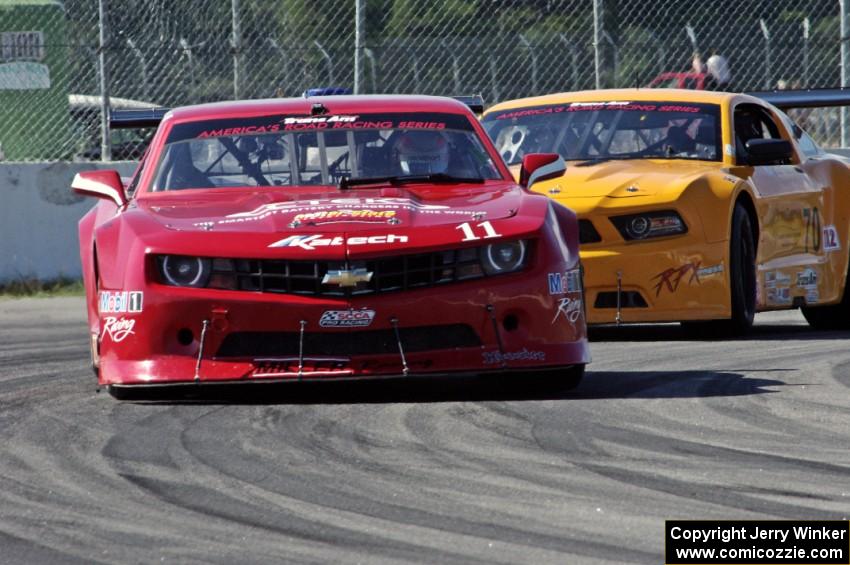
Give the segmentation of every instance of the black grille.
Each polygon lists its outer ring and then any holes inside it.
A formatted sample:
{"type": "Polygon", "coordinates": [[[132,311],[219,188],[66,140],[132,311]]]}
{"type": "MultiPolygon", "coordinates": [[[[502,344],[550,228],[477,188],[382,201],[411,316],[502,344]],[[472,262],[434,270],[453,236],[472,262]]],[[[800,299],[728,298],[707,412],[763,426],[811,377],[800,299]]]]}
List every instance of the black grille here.
{"type": "Polygon", "coordinates": [[[583,244],[601,242],[601,237],[590,220],[579,220],[579,242],[583,244]]]}
{"type": "MultiPolygon", "coordinates": [[[[648,304],[640,293],[636,291],[624,291],[620,293],[620,304],[621,308],[647,308],[648,304]]],[[[597,295],[594,306],[596,308],[617,308],[617,291],[601,292],[597,295]]]]}
{"type": "MultiPolygon", "coordinates": [[[[304,356],[328,356],[339,355],[344,356],[399,353],[399,349],[394,329],[357,331],[348,332],[304,332],[304,356]]],[[[299,332],[235,332],[227,335],[215,357],[291,357],[299,355],[299,332]]],[[[480,338],[470,326],[463,324],[428,326],[398,329],[405,353],[481,346],[480,338]]]]}
{"type": "Polygon", "coordinates": [[[353,296],[429,287],[459,281],[474,279],[486,276],[480,264],[477,247],[420,254],[387,257],[371,260],[348,262],[319,261],[257,260],[238,260],[234,262],[235,271],[217,271],[214,266],[213,277],[235,277],[235,288],[239,290],[307,295],[340,296],[353,296]],[[341,287],[335,284],[322,284],[327,272],[341,269],[351,270],[359,269],[372,274],[370,281],[357,283],[355,287],[341,287]]]}

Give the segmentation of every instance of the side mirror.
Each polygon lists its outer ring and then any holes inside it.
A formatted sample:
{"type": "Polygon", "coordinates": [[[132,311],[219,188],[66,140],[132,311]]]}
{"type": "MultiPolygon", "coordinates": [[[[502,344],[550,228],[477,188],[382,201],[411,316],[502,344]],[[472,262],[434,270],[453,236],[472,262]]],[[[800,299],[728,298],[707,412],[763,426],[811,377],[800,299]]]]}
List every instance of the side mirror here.
{"type": "Polygon", "coordinates": [[[534,183],[546,180],[557,178],[563,175],[566,170],[566,165],[563,159],[560,155],[553,153],[533,153],[524,155],[522,162],[519,184],[526,188],[530,188],[534,183]]]}
{"type": "Polygon", "coordinates": [[[115,203],[117,207],[122,207],[127,204],[127,199],[121,179],[120,174],[115,170],[92,170],[90,171],[84,171],[76,174],[72,182],[72,188],[75,193],[85,196],[91,196],[110,200],[115,203]]]}
{"type": "Polygon", "coordinates": [[[754,166],[786,163],[790,161],[793,155],[791,143],[789,141],[780,139],[764,139],[757,138],[746,141],[745,146],[748,157],[748,164],[754,166]]]}

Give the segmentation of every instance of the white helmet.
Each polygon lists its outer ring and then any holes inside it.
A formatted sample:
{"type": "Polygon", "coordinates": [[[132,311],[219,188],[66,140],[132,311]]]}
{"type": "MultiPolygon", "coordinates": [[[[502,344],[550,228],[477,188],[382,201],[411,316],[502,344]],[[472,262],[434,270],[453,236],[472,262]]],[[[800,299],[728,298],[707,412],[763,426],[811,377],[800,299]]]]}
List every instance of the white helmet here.
{"type": "Polygon", "coordinates": [[[436,131],[429,131],[418,130],[402,132],[395,144],[394,149],[402,173],[412,175],[445,173],[448,169],[449,161],[449,145],[444,135],[436,131]]]}

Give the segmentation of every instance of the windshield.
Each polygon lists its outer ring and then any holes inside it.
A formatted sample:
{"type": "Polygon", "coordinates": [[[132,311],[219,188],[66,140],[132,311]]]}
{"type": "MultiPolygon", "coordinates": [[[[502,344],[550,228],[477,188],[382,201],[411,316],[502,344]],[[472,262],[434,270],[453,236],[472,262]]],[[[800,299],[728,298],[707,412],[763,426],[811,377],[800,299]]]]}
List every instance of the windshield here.
{"type": "Polygon", "coordinates": [[[203,188],[313,185],[334,185],[345,187],[347,181],[374,179],[384,182],[394,179],[422,179],[439,178],[442,182],[461,181],[473,182],[501,178],[499,171],[466,116],[455,114],[411,113],[383,113],[359,115],[284,116],[280,115],[200,121],[176,124],[170,132],[157,169],[151,190],[160,191],[203,188]]]}
{"type": "Polygon", "coordinates": [[[488,114],[482,123],[508,165],[520,164],[523,156],[530,153],[558,153],[566,160],[635,159],[646,158],[693,159],[715,161],[721,160],[719,110],[718,105],[682,103],[611,101],[612,102],[572,103],[505,110],[488,114]]]}

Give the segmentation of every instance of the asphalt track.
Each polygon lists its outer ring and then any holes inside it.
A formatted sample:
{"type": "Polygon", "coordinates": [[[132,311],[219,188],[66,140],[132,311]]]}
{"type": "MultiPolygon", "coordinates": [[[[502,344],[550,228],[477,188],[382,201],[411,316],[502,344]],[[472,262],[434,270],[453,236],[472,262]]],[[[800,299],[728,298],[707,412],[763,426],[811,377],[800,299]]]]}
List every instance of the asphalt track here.
{"type": "Polygon", "coordinates": [[[756,333],[748,339],[728,341],[695,340],[684,337],[676,325],[597,332],[591,369],[578,391],[547,397],[477,380],[286,386],[234,398],[235,402],[119,403],[103,392],[97,394],[88,363],[81,298],[0,300],[0,563],[383,563],[662,563],[664,519],[847,519],[850,506],[850,333],[813,333],[797,312],[758,316],[756,333]]]}

